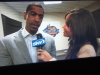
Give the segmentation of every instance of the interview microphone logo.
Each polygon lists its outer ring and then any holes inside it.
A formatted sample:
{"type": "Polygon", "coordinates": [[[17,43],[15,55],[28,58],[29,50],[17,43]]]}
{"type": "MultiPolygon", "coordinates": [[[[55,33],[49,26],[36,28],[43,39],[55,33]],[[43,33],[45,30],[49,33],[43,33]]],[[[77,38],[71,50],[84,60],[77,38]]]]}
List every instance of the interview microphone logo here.
{"type": "Polygon", "coordinates": [[[33,39],[32,44],[33,47],[38,47],[42,46],[46,44],[45,39],[46,38],[42,38],[34,40],[33,39]]]}

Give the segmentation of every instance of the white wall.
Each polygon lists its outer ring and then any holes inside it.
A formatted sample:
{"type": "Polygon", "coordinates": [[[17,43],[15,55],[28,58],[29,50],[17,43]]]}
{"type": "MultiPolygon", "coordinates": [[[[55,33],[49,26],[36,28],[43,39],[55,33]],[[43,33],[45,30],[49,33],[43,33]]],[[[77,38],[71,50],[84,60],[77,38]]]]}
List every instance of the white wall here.
{"type": "Polygon", "coordinates": [[[3,14],[8,17],[14,19],[18,21],[21,21],[22,23],[22,19],[21,15],[22,17],[21,13],[20,13],[16,10],[6,4],[2,2],[0,2],[0,8],[1,14],[3,14]]]}
{"type": "Polygon", "coordinates": [[[22,17],[21,13],[20,13],[11,7],[6,4],[2,2],[0,2],[0,38],[3,37],[4,37],[3,28],[1,14],[2,14],[8,17],[16,20],[22,22],[22,18],[21,15],[22,17]]]}

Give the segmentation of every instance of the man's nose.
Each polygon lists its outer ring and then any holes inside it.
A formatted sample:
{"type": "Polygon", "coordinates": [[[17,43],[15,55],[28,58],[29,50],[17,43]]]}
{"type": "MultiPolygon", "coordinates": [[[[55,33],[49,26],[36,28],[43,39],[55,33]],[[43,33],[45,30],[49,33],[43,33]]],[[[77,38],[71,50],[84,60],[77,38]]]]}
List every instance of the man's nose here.
{"type": "Polygon", "coordinates": [[[38,23],[39,21],[39,17],[40,16],[36,15],[35,19],[38,23]]]}

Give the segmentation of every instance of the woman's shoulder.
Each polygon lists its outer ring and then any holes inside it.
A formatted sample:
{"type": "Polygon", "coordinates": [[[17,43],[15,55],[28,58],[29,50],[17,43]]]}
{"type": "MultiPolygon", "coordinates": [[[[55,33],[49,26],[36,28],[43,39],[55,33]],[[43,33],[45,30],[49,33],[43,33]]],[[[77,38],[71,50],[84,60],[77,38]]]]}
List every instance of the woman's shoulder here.
{"type": "Polygon", "coordinates": [[[92,46],[90,43],[86,43],[88,44],[84,44],[80,49],[81,51],[84,50],[91,50],[89,51],[94,50],[93,44],[92,46]]]}
{"type": "Polygon", "coordinates": [[[94,47],[89,43],[85,44],[80,48],[80,49],[77,56],[80,57],[89,57],[96,56],[96,53],[94,47]]]}

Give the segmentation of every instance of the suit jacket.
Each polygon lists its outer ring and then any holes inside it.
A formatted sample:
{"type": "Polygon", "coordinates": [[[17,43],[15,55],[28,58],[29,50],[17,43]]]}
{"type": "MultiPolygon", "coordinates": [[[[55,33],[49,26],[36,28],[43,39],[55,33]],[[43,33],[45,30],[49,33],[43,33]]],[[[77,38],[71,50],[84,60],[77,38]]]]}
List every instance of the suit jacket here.
{"type": "MultiPolygon", "coordinates": [[[[0,66],[14,65],[21,64],[25,64],[32,63],[32,61],[27,47],[24,39],[21,32],[22,30],[21,28],[20,30],[12,34],[6,36],[0,39],[0,66]]],[[[43,49],[50,53],[52,56],[56,58],[56,50],[55,43],[53,39],[49,34],[44,33],[42,34],[46,41],[46,43],[43,47],[43,49]]]]}

